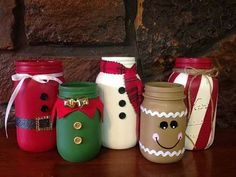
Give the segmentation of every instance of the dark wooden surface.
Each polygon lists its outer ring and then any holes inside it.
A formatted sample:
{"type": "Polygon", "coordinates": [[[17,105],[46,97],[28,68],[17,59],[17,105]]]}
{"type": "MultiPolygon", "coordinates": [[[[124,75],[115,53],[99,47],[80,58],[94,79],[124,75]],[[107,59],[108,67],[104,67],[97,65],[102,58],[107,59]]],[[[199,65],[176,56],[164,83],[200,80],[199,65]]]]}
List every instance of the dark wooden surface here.
{"type": "Polygon", "coordinates": [[[163,164],[157,164],[150,162],[143,158],[139,151],[138,147],[133,148],[126,150],[111,150],[103,148],[97,158],[88,162],[80,163],[72,163],[64,161],[57,152],[56,149],[45,153],[30,153],[22,151],[18,148],[16,140],[15,129],[11,128],[9,132],[10,137],[6,140],[3,128],[0,131],[0,177],[79,177],[89,177],[87,176],[96,177],[206,177],[232,177],[236,176],[236,131],[224,130],[217,131],[214,144],[209,150],[194,152],[187,151],[183,159],[178,163],[162,165],[163,164]]]}

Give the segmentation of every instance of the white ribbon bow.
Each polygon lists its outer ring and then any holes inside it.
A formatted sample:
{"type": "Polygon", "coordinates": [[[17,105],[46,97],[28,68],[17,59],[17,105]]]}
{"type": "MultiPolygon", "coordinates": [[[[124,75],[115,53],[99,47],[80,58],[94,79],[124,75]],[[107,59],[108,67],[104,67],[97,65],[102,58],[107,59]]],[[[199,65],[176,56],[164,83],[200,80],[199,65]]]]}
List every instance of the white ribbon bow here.
{"type": "Polygon", "coordinates": [[[23,84],[24,80],[30,78],[35,81],[43,84],[48,83],[50,80],[58,82],[60,84],[63,82],[59,79],[57,78],[63,76],[63,73],[56,73],[52,74],[42,74],[36,75],[22,74],[18,74],[12,75],[12,80],[15,81],[19,81],[18,85],[15,88],[11,96],[7,106],[5,117],[5,128],[6,136],[8,139],[7,124],[8,120],[10,111],[13,103],[23,84]]]}

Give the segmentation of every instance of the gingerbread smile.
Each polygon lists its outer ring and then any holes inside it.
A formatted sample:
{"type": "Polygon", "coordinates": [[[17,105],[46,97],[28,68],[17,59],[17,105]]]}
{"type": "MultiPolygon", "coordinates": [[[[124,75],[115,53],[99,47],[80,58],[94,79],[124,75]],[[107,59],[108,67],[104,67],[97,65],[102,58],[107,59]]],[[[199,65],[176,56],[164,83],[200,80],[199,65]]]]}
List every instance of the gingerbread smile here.
{"type": "Polygon", "coordinates": [[[178,141],[172,146],[168,147],[161,145],[159,141],[159,137],[158,133],[154,133],[153,136],[152,135],[154,142],[155,140],[157,144],[161,147],[165,149],[173,149],[176,145],[177,147],[177,145],[181,140],[183,136],[181,131],[178,135],[178,141]]]}

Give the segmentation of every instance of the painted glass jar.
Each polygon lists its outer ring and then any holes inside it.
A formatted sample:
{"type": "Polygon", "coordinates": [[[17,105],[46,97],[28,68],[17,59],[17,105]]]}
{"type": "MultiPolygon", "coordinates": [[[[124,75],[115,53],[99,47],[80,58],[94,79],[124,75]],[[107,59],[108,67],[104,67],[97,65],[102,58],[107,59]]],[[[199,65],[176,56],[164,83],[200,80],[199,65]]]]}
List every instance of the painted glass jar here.
{"type": "Polygon", "coordinates": [[[215,128],[216,113],[217,109],[218,91],[218,81],[216,77],[218,74],[217,69],[213,68],[211,60],[207,58],[177,58],[175,62],[175,67],[172,73],[169,78],[169,82],[178,83],[184,85],[186,98],[185,102],[187,106],[189,114],[188,117],[188,123],[186,131],[186,139],[185,148],[189,150],[200,150],[209,148],[213,142],[214,138],[215,128]]]}
{"type": "Polygon", "coordinates": [[[51,117],[51,112],[54,104],[57,98],[59,84],[64,81],[63,76],[63,70],[61,61],[49,60],[19,60],[15,62],[16,68],[16,74],[11,77],[14,82],[14,90],[9,102],[6,113],[5,123],[5,127],[7,127],[7,121],[10,110],[13,103],[15,100],[15,113],[16,121],[17,141],[20,148],[26,151],[36,152],[40,152],[49,150],[56,147],[56,134],[55,127],[52,126],[51,117]]]}
{"type": "Polygon", "coordinates": [[[139,144],[140,150],[143,156],[147,159],[153,162],[160,163],[170,163],[178,161],[183,157],[185,149],[184,147],[186,124],[186,120],[187,110],[183,100],[184,98],[184,89],[183,85],[164,82],[149,82],[145,84],[144,100],[141,106],[140,138],[139,144]]]}
{"type": "Polygon", "coordinates": [[[83,82],[74,82],[70,83],[65,83],[59,86],[59,95],[54,108],[52,116],[53,118],[57,117],[56,123],[57,137],[57,148],[59,153],[65,160],[73,162],[79,162],[89,160],[95,157],[99,153],[101,146],[101,128],[103,113],[103,105],[98,95],[97,87],[95,83],[83,82]]]}
{"type": "Polygon", "coordinates": [[[139,131],[139,124],[140,104],[142,100],[142,84],[137,73],[136,68],[135,57],[102,57],[100,64],[100,72],[97,77],[96,82],[98,84],[100,96],[104,103],[104,122],[102,126],[102,140],[103,146],[114,149],[124,149],[132,147],[136,145],[137,143],[139,131]]]}

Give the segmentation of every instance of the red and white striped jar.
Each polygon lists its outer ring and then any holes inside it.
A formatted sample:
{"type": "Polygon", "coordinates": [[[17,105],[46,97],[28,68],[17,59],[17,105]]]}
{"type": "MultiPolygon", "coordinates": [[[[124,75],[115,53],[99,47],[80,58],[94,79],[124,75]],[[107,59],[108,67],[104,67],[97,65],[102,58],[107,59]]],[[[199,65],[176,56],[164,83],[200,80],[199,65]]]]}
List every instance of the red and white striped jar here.
{"type": "Polygon", "coordinates": [[[216,77],[218,75],[218,71],[214,68],[213,68],[211,60],[208,58],[176,58],[175,67],[172,73],[169,78],[169,82],[178,83],[184,85],[186,98],[185,101],[189,113],[188,118],[189,118],[187,127],[186,131],[186,135],[185,148],[188,150],[200,150],[209,148],[212,144],[214,139],[215,129],[216,113],[217,109],[218,93],[218,81],[216,77]]]}

